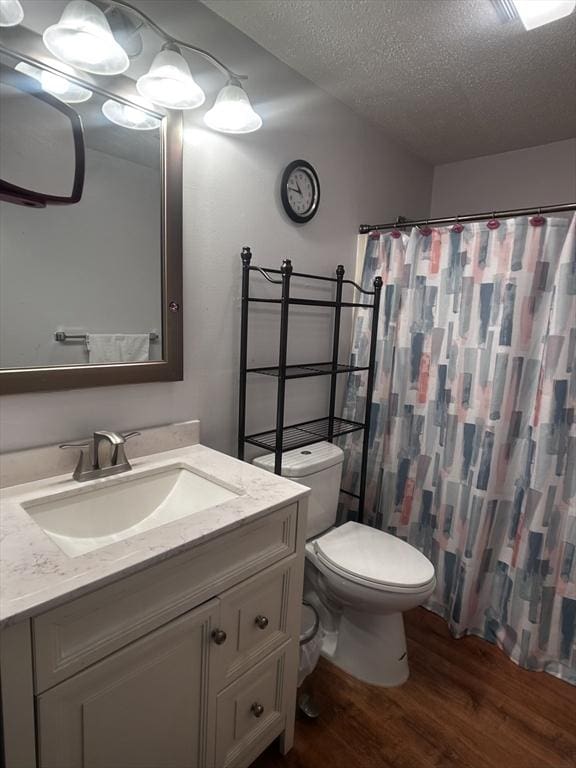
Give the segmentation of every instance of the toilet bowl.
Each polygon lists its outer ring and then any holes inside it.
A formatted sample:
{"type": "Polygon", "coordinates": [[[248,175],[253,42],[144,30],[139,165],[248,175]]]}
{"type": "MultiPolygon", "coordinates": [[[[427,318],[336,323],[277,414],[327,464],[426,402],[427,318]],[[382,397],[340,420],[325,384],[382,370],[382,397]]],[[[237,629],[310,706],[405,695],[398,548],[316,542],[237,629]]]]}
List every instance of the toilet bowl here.
{"type": "MultiPolygon", "coordinates": [[[[395,536],[356,522],[349,522],[335,528],[343,455],[338,447],[328,443],[319,443],[303,449],[286,452],[283,456],[282,474],[310,487],[304,596],[319,612],[325,632],[322,654],[338,666],[363,681],[386,687],[400,685],[408,678],[409,672],[403,618],[403,612],[421,604],[433,593],[436,582],[433,564],[415,548],[395,536]]],[[[268,455],[254,460],[255,464],[270,471],[274,469],[274,457],[268,455]]]]}
{"type": "Polygon", "coordinates": [[[403,618],[402,613],[421,604],[432,594],[436,582],[433,567],[429,560],[413,547],[391,535],[354,522],[349,522],[307,542],[306,555],[309,566],[306,570],[306,590],[312,589],[318,596],[327,595],[332,606],[331,632],[336,634],[328,638],[322,653],[339,666],[363,681],[382,686],[400,685],[408,678],[409,672],[403,618]]]}

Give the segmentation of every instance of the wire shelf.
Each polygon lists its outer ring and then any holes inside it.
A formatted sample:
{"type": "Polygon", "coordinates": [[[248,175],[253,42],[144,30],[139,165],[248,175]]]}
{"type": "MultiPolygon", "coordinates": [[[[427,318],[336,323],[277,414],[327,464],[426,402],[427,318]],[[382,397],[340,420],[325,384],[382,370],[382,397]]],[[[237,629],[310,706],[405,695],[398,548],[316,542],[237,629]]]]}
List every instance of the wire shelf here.
{"type": "MultiPolygon", "coordinates": [[[[330,300],[295,298],[291,298],[286,301],[290,305],[294,305],[314,307],[328,307],[337,308],[346,307],[351,308],[374,309],[374,303],[336,301],[330,300]]],[[[282,304],[282,300],[275,298],[253,297],[248,297],[247,301],[251,303],[255,303],[282,304]]]]}
{"type": "MultiPolygon", "coordinates": [[[[300,365],[292,365],[286,366],[285,378],[289,379],[310,377],[326,375],[331,375],[334,373],[341,373],[363,371],[369,370],[368,366],[362,367],[339,364],[333,366],[331,362],[325,362],[323,363],[315,363],[300,365]]],[[[279,368],[275,366],[250,368],[246,372],[262,374],[274,377],[280,377],[279,368]]]]}
{"type": "Polygon", "coordinates": [[[287,451],[297,449],[354,432],[363,430],[361,463],[357,493],[348,494],[358,501],[358,519],[362,521],[364,510],[369,444],[370,414],[374,385],[378,321],[381,293],[383,282],[379,275],[373,279],[373,291],[366,290],[353,281],[344,279],[345,270],[342,264],[337,266],[334,277],[295,272],[289,259],[284,260],[280,269],[251,265],[252,254],[249,246],[242,248],[242,295],[240,333],[240,358],[238,432],[238,458],[245,459],[245,443],[274,453],[274,473],[282,475],[282,454],[287,451]],[[289,310],[292,305],[333,308],[332,353],[330,361],[317,363],[287,364],[289,310]],[[248,334],[249,306],[258,302],[280,306],[280,327],[277,365],[271,365],[248,368],[248,334]],[[286,381],[314,376],[330,376],[330,392],[328,416],[296,424],[285,426],[286,381]],[[343,365],[339,363],[341,312],[344,307],[357,307],[372,311],[368,366],[343,365]],[[277,378],[275,429],[246,436],[246,402],[248,373],[256,373],[277,378]],[[342,373],[367,371],[364,422],[336,418],[338,374],[342,373]],[[333,298],[329,300],[297,298],[290,294],[291,280],[294,277],[323,281],[334,284],[333,298]],[[281,290],[275,298],[250,296],[250,274],[254,271],[260,273],[268,282],[277,285],[281,290]],[[343,284],[351,285],[363,295],[364,301],[343,301],[343,284]]]}
{"type": "MultiPolygon", "coordinates": [[[[330,418],[326,417],[301,423],[296,425],[284,427],[283,432],[282,451],[284,452],[329,439],[329,433],[330,418]]],[[[268,431],[246,436],[245,441],[251,444],[274,452],[276,448],[276,430],[268,431]]],[[[364,429],[364,424],[335,417],[333,417],[333,437],[337,437],[345,434],[364,429]]]]}

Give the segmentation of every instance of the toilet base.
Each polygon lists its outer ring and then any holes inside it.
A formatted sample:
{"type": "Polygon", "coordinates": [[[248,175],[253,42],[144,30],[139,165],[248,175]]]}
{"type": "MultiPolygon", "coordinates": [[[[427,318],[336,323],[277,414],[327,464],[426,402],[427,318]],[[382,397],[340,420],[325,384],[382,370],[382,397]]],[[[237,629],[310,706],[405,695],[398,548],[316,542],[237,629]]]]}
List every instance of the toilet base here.
{"type": "Polygon", "coordinates": [[[337,642],[323,645],[322,654],[337,666],[364,682],[384,687],[399,686],[409,678],[409,672],[404,624],[402,613],[379,615],[351,610],[347,608],[343,611],[340,621],[337,642]]]}

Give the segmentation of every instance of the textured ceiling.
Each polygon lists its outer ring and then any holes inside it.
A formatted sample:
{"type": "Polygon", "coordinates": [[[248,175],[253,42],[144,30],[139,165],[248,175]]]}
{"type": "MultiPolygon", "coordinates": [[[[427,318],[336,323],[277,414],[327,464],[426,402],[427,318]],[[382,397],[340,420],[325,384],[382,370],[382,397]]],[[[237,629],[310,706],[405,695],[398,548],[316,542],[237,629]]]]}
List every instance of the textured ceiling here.
{"type": "Polygon", "coordinates": [[[207,6],[298,72],[382,127],[387,134],[419,156],[435,164],[536,145],[576,136],[576,15],[526,33],[519,21],[503,23],[489,0],[201,0],[207,6]]]}

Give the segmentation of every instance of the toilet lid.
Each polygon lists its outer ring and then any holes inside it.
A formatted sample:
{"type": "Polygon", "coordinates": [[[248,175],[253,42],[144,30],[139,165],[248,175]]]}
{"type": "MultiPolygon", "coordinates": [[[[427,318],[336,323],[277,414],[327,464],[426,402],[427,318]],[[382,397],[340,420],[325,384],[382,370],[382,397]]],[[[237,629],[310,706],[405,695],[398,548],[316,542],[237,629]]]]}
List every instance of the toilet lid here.
{"type": "Polygon", "coordinates": [[[379,585],[403,588],[412,588],[427,585],[434,579],[434,566],[421,552],[399,538],[374,528],[354,522],[348,522],[315,540],[315,548],[318,556],[332,569],[356,580],[360,579],[375,586],[379,585]]]}

